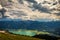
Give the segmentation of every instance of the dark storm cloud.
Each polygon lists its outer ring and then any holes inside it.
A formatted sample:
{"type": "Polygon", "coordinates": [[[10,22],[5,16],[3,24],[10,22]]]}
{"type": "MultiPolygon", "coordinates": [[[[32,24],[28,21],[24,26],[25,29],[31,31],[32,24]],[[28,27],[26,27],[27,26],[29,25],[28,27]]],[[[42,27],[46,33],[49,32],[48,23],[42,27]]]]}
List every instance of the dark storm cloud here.
{"type": "Polygon", "coordinates": [[[42,12],[49,13],[50,13],[50,10],[45,7],[44,7],[40,4],[35,3],[31,6],[33,7],[28,6],[31,8],[32,8],[33,11],[37,10],[42,12]]]}
{"type": "Polygon", "coordinates": [[[60,11],[59,13],[55,13],[55,15],[60,16],[60,11]]]}
{"type": "Polygon", "coordinates": [[[32,3],[38,3],[34,0],[25,0],[32,3]]]}

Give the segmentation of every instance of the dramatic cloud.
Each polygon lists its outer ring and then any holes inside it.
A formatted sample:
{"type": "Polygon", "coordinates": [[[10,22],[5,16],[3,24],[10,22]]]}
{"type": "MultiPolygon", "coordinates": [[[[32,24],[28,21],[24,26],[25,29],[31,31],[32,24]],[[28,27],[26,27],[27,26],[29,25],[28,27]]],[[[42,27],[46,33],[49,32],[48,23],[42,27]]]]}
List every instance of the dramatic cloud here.
{"type": "Polygon", "coordinates": [[[53,21],[60,20],[60,11],[59,0],[13,0],[10,2],[9,3],[13,4],[5,8],[9,9],[8,10],[6,13],[7,16],[10,16],[8,18],[14,19],[18,18],[19,19],[26,20],[30,20],[43,21],[53,21]],[[7,15],[7,13],[8,13],[8,14],[7,15]]]}

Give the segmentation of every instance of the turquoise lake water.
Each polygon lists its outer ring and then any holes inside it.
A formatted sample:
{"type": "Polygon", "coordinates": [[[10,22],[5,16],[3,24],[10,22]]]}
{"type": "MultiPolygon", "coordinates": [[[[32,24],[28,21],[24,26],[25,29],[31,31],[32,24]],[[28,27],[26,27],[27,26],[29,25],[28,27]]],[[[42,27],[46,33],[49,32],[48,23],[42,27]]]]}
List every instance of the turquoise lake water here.
{"type": "Polygon", "coordinates": [[[29,36],[33,36],[36,35],[36,32],[29,31],[21,30],[15,31],[11,30],[13,31],[9,31],[10,33],[17,34],[29,36]]]}

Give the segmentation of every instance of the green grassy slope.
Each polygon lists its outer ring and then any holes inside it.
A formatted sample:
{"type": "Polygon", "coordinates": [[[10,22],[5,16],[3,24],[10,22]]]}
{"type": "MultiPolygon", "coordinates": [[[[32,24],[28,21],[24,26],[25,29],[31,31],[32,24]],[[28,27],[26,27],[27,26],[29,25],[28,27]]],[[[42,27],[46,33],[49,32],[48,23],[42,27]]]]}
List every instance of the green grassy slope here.
{"type": "Polygon", "coordinates": [[[41,39],[30,37],[25,36],[17,35],[6,33],[0,33],[0,40],[44,40],[42,39],[41,39]]]}

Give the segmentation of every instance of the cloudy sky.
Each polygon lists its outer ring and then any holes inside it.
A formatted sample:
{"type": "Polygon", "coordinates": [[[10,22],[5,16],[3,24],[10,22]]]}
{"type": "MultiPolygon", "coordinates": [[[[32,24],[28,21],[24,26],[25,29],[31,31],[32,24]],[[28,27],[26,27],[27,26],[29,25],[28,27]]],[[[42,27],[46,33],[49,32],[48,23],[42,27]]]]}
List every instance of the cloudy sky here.
{"type": "Polygon", "coordinates": [[[8,15],[9,17],[7,18],[16,19],[29,20],[31,20],[36,21],[34,20],[39,21],[53,21],[60,20],[60,11],[59,0],[12,0],[11,2],[7,2],[7,4],[10,4],[4,7],[9,10],[6,12],[7,17],[8,15]]]}

